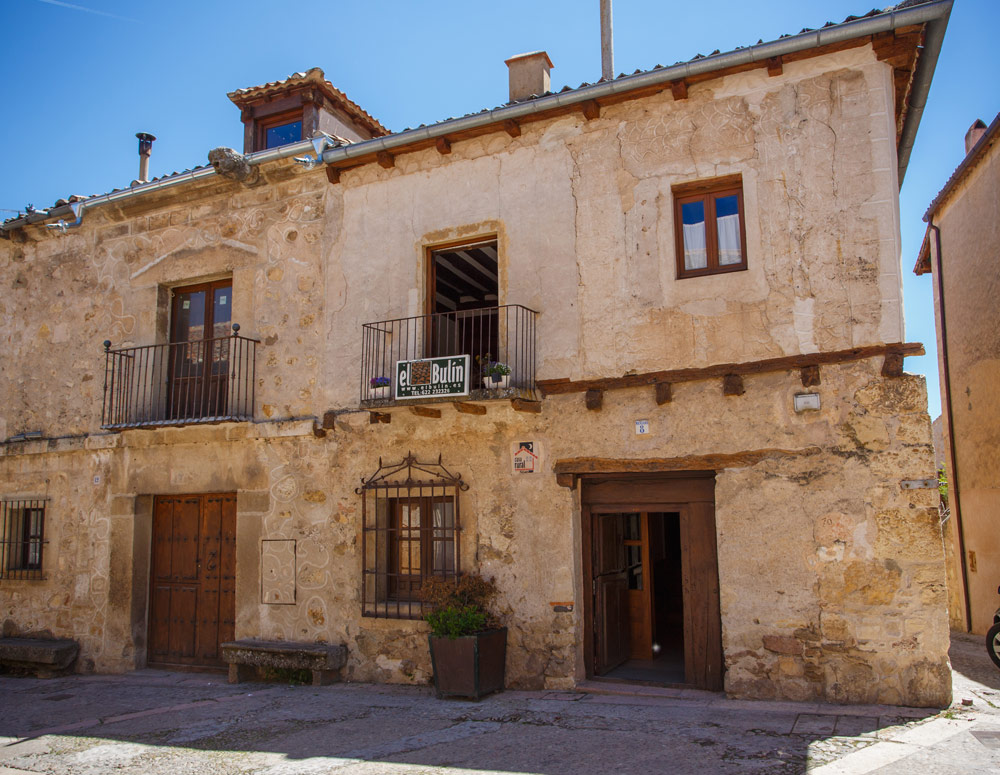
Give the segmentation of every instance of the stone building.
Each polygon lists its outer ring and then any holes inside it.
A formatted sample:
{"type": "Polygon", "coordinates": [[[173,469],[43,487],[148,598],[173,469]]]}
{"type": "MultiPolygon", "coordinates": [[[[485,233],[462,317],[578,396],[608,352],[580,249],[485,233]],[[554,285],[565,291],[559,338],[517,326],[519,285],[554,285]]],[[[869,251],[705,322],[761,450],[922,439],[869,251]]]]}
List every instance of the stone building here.
{"type": "Polygon", "coordinates": [[[926,211],[927,229],[914,270],[917,275],[932,273],[942,399],[942,424],[951,517],[946,532],[948,554],[949,611],[953,628],[985,635],[998,605],[997,586],[1000,581],[1000,536],[997,529],[997,515],[1000,511],[1000,474],[996,462],[1000,441],[1000,401],[996,387],[1000,382],[1000,319],[996,302],[1000,289],[997,257],[1000,253],[1000,224],[996,221],[1000,194],[1000,114],[988,126],[978,119],[965,135],[966,156],[926,211]]]}
{"type": "Polygon", "coordinates": [[[217,665],[219,641],[237,637],[344,643],[349,680],[423,683],[431,674],[418,588],[426,575],[478,571],[496,579],[509,632],[507,683],[512,687],[570,688],[589,676],[635,678],[724,690],[731,696],[941,705],[950,697],[944,560],[934,490],[901,486],[934,475],[924,381],[903,371],[903,356],[922,351],[903,335],[898,194],[952,3],[942,0],[882,12],[725,53],[551,94],[546,54],[538,52],[510,59],[512,95],[500,108],[392,134],[314,71],[232,94],[247,127],[244,152],[216,148],[209,165],[7,221],[0,246],[3,359],[0,475],[5,533],[0,599],[5,634],[70,636],[81,642],[80,670],[115,672],[150,665],[217,665]]]}

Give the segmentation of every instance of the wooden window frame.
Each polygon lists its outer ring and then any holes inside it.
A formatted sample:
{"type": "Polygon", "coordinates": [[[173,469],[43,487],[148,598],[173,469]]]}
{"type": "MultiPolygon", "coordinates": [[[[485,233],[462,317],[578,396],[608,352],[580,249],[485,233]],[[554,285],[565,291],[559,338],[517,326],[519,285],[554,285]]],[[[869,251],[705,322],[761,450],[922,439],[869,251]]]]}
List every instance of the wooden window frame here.
{"type": "Polygon", "coordinates": [[[214,290],[228,287],[230,291],[230,322],[232,322],[232,295],[233,280],[231,276],[221,279],[189,285],[171,287],[169,332],[168,340],[171,344],[190,340],[181,340],[177,339],[179,320],[179,312],[180,294],[206,291],[206,301],[204,331],[206,335],[203,339],[214,339],[214,290]]]}
{"type": "Polygon", "coordinates": [[[740,174],[727,176],[673,186],[677,280],[682,279],[748,270],[745,214],[742,179],[740,174]],[[716,198],[735,195],[737,199],[740,228],[740,243],[742,259],[738,264],[721,265],[719,261],[718,238],[715,204],[716,198]],[[693,202],[703,202],[705,216],[707,266],[702,269],[686,269],[684,262],[684,243],[682,205],[693,202]]]}
{"type": "Polygon", "coordinates": [[[266,139],[267,130],[273,128],[300,121],[302,125],[299,140],[302,141],[305,130],[305,108],[301,106],[294,109],[256,119],[255,124],[256,128],[255,149],[260,150],[267,150],[266,139]]]}
{"type": "Polygon", "coordinates": [[[434,551],[436,543],[443,543],[451,551],[453,564],[455,560],[455,542],[457,538],[454,524],[455,498],[453,494],[439,495],[423,495],[412,497],[400,497],[389,499],[390,536],[388,569],[389,579],[387,600],[420,600],[419,591],[423,578],[453,574],[458,570],[440,570],[434,567],[434,551]],[[405,573],[401,564],[402,546],[416,541],[419,546],[420,567],[417,573],[405,573]],[[435,528],[433,521],[434,515],[433,508],[435,503],[450,504],[452,511],[452,527],[435,528]],[[402,508],[403,504],[419,506],[420,520],[419,528],[404,528],[402,524],[402,508]],[[444,532],[444,537],[435,536],[436,531],[444,532]],[[404,536],[404,530],[410,534],[404,536]],[[412,535],[415,530],[416,538],[412,535]]]}

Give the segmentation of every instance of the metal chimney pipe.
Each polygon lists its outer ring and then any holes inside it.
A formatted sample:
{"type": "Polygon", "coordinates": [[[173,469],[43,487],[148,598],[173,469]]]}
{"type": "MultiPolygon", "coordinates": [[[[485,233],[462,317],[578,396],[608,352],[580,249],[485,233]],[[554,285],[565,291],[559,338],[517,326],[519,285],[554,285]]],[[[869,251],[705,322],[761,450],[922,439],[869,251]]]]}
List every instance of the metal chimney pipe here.
{"type": "Polygon", "coordinates": [[[612,0],[600,0],[601,40],[602,81],[610,81],[614,79],[613,36],[612,21],[612,0]]]}
{"type": "Polygon", "coordinates": [[[139,155],[139,173],[137,183],[147,183],[149,179],[148,175],[149,165],[149,160],[152,144],[157,138],[151,134],[142,132],[135,134],[139,141],[138,151],[139,155]]]}

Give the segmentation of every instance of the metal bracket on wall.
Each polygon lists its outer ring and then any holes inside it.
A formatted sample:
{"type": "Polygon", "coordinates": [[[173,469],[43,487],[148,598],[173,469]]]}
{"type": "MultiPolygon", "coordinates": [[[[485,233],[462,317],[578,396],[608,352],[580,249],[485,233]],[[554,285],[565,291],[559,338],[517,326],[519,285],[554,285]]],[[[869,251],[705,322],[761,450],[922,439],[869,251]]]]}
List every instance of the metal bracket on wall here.
{"type": "Polygon", "coordinates": [[[939,485],[938,479],[929,479],[902,480],[900,483],[901,489],[907,490],[910,489],[936,489],[939,485]]]}

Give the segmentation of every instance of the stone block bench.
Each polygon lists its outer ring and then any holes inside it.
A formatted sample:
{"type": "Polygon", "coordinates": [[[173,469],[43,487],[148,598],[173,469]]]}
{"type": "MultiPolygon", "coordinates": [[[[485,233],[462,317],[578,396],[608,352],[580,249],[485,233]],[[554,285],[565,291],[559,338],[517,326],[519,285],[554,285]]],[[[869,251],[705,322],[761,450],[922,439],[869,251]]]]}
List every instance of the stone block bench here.
{"type": "Polygon", "coordinates": [[[0,666],[20,671],[30,671],[40,678],[50,678],[66,671],[75,661],[79,652],[79,644],[73,639],[45,639],[5,637],[0,639],[0,666]]]}
{"type": "Polygon", "coordinates": [[[229,664],[229,683],[237,683],[252,678],[256,668],[262,667],[279,669],[310,670],[312,675],[312,685],[322,685],[338,681],[340,669],[346,664],[347,650],[344,645],[321,643],[306,643],[283,641],[269,641],[246,639],[221,644],[222,659],[229,664]]]}

